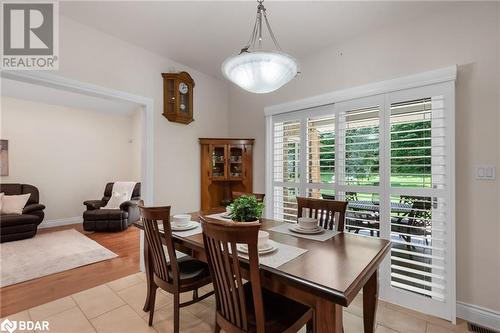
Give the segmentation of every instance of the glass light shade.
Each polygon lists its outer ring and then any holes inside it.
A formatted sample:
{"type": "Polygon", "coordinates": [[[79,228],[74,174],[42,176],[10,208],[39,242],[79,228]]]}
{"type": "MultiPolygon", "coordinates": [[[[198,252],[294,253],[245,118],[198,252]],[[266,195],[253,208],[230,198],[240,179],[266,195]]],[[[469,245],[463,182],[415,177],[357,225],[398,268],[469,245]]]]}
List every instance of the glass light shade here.
{"type": "Polygon", "coordinates": [[[272,51],[258,51],[254,52],[246,52],[226,59],[222,65],[222,72],[227,79],[249,92],[262,94],[271,92],[277,90],[295,77],[299,70],[298,64],[294,58],[284,53],[272,51]]]}

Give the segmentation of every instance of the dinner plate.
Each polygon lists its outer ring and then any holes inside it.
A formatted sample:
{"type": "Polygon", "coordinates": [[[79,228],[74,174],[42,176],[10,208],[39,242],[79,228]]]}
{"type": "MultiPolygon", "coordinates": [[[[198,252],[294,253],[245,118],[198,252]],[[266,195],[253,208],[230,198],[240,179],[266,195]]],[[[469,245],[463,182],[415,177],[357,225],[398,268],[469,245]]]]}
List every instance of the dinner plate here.
{"type": "Polygon", "coordinates": [[[293,226],[289,226],[289,231],[290,229],[293,233],[294,232],[302,234],[318,234],[323,232],[324,230],[324,229],[318,226],[316,229],[307,229],[303,228],[298,225],[291,225],[293,226]]]}
{"type": "Polygon", "coordinates": [[[183,226],[177,226],[172,223],[171,226],[172,231],[185,231],[190,230],[196,228],[199,224],[199,223],[194,221],[190,221],[187,225],[183,226]]]}
{"type": "Polygon", "coordinates": [[[233,218],[229,215],[225,214],[221,214],[220,217],[222,218],[231,220],[233,218]]]}
{"type": "MultiPolygon", "coordinates": [[[[259,249],[258,252],[260,254],[265,254],[273,252],[278,249],[278,248],[274,242],[270,240],[268,240],[268,247],[267,247],[263,249],[259,249]]],[[[242,253],[247,254],[248,254],[248,246],[245,244],[237,244],[237,250],[242,253]]]]}

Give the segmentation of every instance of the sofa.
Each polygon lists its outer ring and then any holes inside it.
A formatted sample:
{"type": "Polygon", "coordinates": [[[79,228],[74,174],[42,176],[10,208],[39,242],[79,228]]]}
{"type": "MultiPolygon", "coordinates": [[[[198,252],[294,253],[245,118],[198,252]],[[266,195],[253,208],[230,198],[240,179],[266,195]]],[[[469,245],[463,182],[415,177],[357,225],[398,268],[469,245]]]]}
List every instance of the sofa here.
{"type": "Polygon", "coordinates": [[[133,222],[139,221],[139,212],[138,205],[142,205],[143,201],[141,199],[141,184],[137,183],[134,188],[131,199],[122,203],[119,209],[106,209],[104,208],[111,197],[114,183],[111,182],[106,184],[103,197],[101,200],[88,200],[83,202],[87,209],[83,214],[83,227],[85,231],[110,232],[126,230],[133,222]]]}
{"type": "Polygon", "coordinates": [[[25,206],[21,215],[13,214],[0,214],[0,242],[14,241],[33,237],[36,235],[38,227],[44,218],[44,212],[45,206],[39,203],[39,191],[35,186],[27,184],[10,183],[8,184],[0,184],[0,193],[4,193],[6,195],[14,195],[31,194],[25,206]]]}

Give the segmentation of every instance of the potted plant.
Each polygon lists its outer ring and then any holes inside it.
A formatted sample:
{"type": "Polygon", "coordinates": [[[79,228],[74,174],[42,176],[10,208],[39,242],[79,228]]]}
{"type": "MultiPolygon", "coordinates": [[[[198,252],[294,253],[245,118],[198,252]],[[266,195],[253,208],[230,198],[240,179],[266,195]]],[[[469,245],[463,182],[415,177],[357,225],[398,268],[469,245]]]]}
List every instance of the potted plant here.
{"type": "Polygon", "coordinates": [[[244,195],[234,200],[230,207],[231,212],[230,215],[233,221],[238,222],[253,222],[257,221],[261,218],[264,206],[263,202],[258,202],[255,196],[246,196],[244,195]]]}

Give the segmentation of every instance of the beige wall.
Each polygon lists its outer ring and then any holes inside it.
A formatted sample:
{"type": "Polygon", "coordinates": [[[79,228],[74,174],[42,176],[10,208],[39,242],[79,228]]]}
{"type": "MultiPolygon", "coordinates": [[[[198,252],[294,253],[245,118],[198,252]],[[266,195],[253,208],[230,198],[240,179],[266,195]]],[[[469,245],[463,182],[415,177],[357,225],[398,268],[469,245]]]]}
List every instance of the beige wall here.
{"type": "Polygon", "coordinates": [[[500,259],[500,220],[496,206],[499,202],[500,181],[478,181],[473,178],[474,164],[498,164],[499,155],[500,87],[499,3],[457,3],[453,11],[431,13],[415,22],[370,33],[341,45],[335,46],[302,60],[302,75],[276,93],[265,95],[250,94],[233,87],[230,94],[230,135],[256,138],[255,161],[255,191],[263,191],[265,187],[265,121],[263,107],[332,91],[435,69],[454,64],[459,65],[456,93],[456,162],[457,232],[456,243],[458,300],[500,311],[500,259]]]}
{"type": "Polygon", "coordinates": [[[141,161],[133,157],[132,132],[134,118],[128,116],[64,107],[1,96],[1,138],[9,140],[9,176],[2,177],[2,182],[15,182],[33,184],[39,189],[41,203],[46,205],[46,220],[80,217],[84,211],[83,200],[101,199],[105,183],[116,180],[140,181],[135,172],[141,161]]]}
{"type": "Polygon", "coordinates": [[[185,212],[198,210],[200,206],[200,159],[198,137],[223,137],[227,135],[228,127],[228,87],[226,83],[111,36],[78,23],[62,16],[60,20],[60,63],[57,75],[154,99],[154,203],[158,205],[172,205],[173,212],[185,212]],[[194,122],[188,125],[172,123],[162,116],[163,97],[161,72],[178,71],[189,71],[196,84],[194,91],[194,122]]]}

